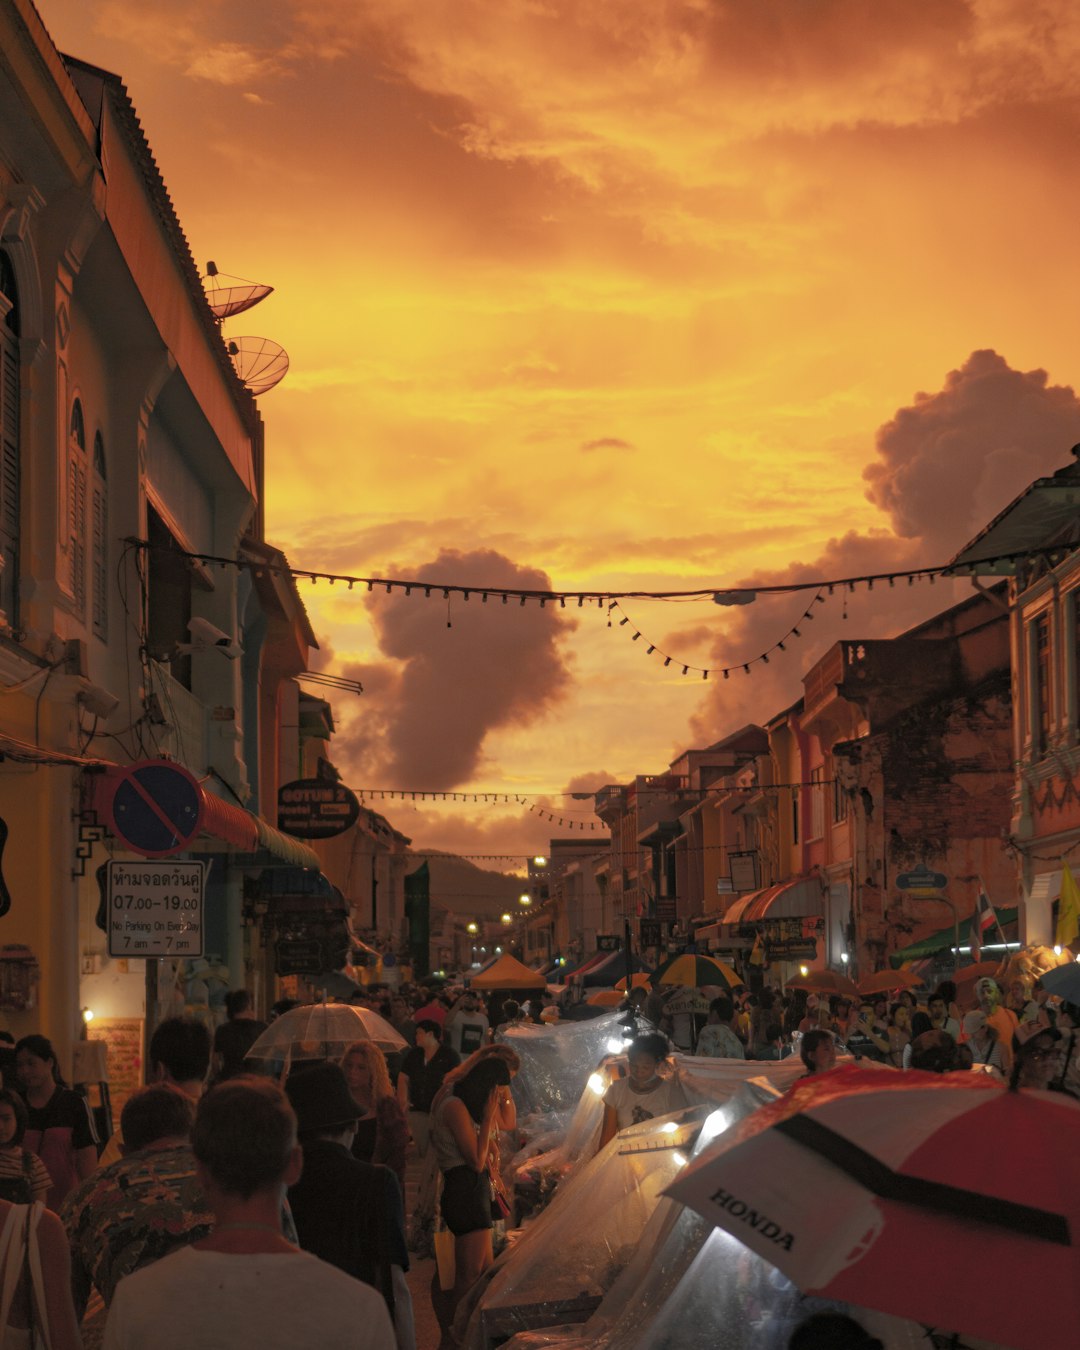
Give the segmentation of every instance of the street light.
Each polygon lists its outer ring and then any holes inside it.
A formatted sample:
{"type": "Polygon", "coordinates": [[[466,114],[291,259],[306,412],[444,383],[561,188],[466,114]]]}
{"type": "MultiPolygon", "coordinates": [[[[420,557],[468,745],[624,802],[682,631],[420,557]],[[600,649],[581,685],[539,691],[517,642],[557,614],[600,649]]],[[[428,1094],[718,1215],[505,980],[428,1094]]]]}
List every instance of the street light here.
{"type": "Polygon", "coordinates": [[[469,934],[476,934],[479,932],[477,922],[474,921],[467,923],[466,930],[469,934]]]}
{"type": "Polygon", "coordinates": [[[543,855],[536,855],[533,859],[534,866],[543,867],[547,865],[547,858],[543,855]]]}
{"type": "Polygon", "coordinates": [[[531,896],[526,893],[522,893],[519,897],[519,903],[523,906],[527,906],[531,905],[531,896]]]}
{"type": "Polygon", "coordinates": [[[511,913],[503,913],[501,916],[501,923],[504,925],[508,925],[513,922],[511,913]]]}

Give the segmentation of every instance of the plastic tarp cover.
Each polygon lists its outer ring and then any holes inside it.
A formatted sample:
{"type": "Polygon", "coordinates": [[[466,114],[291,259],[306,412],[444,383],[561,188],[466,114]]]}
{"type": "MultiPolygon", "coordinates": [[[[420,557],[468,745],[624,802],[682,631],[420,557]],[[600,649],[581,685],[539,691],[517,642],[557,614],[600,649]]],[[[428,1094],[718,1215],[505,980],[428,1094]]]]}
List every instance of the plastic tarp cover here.
{"type": "MultiPolygon", "coordinates": [[[[504,1350],[785,1350],[793,1327],[815,1311],[847,1311],[891,1350],[933,1350],[934,1343],[923,1326],[875,1312],[828,1303],[802,1294],[779,1271],[725,1232],[711,1228],[703,1218],[664,1197],[646,1226],[630,1260],[598,1308],[584,1325],[558,1325],[521,1331],[506,1342],[504,1350]]],[[[777,1094],[764,1077],[744,1081],[723,1105],[706,1119],[695,1153],[714,1135],[777,1094]]],[[[975,1350],[994,1350],[988,1344],[964,1339],[975,1350]]]]}
{"type": "Polygon", "coordinates": [[[622,1043],[622,1028],[618,1011],[595,1019],[552,1024],[512,1024],[498,1038],[512,1047],[521,1059],[521,1070],[514,1080],[512,1091],[520,1118],[536,1113],[572,1112],[577,1105],[590,1075],[608,1052],[607,1043],[613,1040],[622,1043]]]}
{"type": "Polygon", "coordinates": [[[711,1109],[705,1104],[627,1128],[559,1186],[550,1205],[525,1227],[493,1266],[462,1343],[466,1350],[481,1350],[516,1331],[571,1320],[583,1321],[597,1306],[635,1252],[643,1232],[660,1201],[662,1189],[674,1179],[711,1109]]]}

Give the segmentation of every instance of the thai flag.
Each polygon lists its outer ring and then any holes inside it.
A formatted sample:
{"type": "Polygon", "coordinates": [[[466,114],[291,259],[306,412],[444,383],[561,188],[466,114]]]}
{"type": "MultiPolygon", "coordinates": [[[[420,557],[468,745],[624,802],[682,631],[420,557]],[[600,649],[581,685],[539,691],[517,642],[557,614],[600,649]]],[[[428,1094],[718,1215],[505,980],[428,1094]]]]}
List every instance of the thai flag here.
{"type": "Polygon", "coordinates": [[[978,962],[981,958],[981,953],[983,937],[989,929],[997,927],[1000,933],[1000,924],[981,877],[978,882],[980,887],[970,930],[970,945],[973,961],[978,962]]]}

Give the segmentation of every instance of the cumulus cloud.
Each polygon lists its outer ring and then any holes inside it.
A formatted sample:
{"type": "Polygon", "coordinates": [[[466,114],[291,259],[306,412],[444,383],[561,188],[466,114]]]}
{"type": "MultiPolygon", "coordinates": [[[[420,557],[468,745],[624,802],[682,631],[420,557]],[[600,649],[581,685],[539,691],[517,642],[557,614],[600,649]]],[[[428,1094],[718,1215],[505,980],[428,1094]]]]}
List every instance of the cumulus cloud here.
{"type": "Polygon", "coordinates": [[[431,563],[408,569],[411,576],[434,589],[431,599],[399,593],[370,597],[369,612],[386,662],[348,668],[366,687],[364,715],[352,717],[339,740],[343,756],[358,775],[383,779],[383,785],[446,791],[473,778],[482,764],[486,737],[497,728],[529,725],[539,720],[568,695],[573,679],[560,645],[577,624],[555,607],[540,609],[537,603],[483,601],[479,592],[466,601],[459,595],[440,597],[440,582],[533,590],[551,589],[546,573],[518,565],[492,550],[459,551],[446,549],[431,563]]]}
{"type": "MultiPolygon", "coordinates": [[[[780,570],[755,572],[738,583],[748,589],[775,584],[900,571],[944,563],[1035,478],[1052,472],[1067,462],[1069,448],[1080,439],[1080,400],[1070,387],[1050,385],[1045,371],[1019,372],[994,351],[975,351],[933,394],[920,393],[880,428],[876,438],[877,461],[864,470],[869,496],[888,516],[891,528],[872,533],[851,532],[831,539],[820,555],[780,570]]],[[[971,593],[967,582],[908,583],[902,578],[892,588],[886,581],[850,592],[840,588],[817,604],[813,592],[759,598],[750,608],[718,614],[710,665],[717,667],[753,662],[793,625],[799,626],[801,638],[785,642],[785,652],[714,683],[692,723],[693,734],[704,744],[745,721],[766,719],[800,697],[802,675],[832,643],[847,637],[887,637],[905,630],[971,593]]]]}
{"type": "Polygon", "coordinates": [[[955,549],[987,522],[1001,507],[1080,439],[1080,404],[1071,386],[1050,385],[1045,370],[1017,371],[996,351],[975,351],[960,368],[949,373],[941,390],[933,394],[921,393],[878,431],[876,446],[879,459],[864,470],[868,498],[888,514],[893,530],[903,538],[921,538],[929,549],[955,549]]]}

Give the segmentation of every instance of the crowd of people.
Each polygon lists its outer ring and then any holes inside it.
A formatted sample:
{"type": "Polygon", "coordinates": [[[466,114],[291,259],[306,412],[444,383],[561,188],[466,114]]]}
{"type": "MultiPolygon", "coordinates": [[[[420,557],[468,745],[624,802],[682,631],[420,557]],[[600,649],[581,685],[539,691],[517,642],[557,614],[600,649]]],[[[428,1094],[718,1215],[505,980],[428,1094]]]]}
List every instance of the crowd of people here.
{"type": "MultiPolygon", "coordinates": [[[[492,1227],[511,1210],[500,1168],[502,1143],[515,1137],[517,1118],[510,1086],[521,1062],[501,1034],[522,1020],[549,1023],[560,1015],[548,990],[524,1002],[428,988],[360,995],[401,1035],[405,1048],[386,1055],[367,1039],[348,1045],[339,1059],[291,1063],[283,1080],[248,1075],[243,1057],[261,1027],[243,990],[230,996],[229,1017],[214,1036],[193,1017],[170,1018],[156,1027],[148,1049],[148,1085],[127,1099],[113,1138],[99,1141],[87,1099],[64,1084],[53,1047],[43,1036],[27,1036],[0,1054],[0,1345],[37,1344],[45,1324],[54,1350],[79,1346],[88,1309],[102,1308],[105,1347],[242,1344],[371,1346],[377,1350],[416,1350],[414,1315],[406,1274],[418,1237],[446,1233],[454,1273],[433,1285],[433,1302],[448,1347],[455,1308],[493,1259],[492,1227]],[[407,1241],[403,1183],[408,1158],[419,1162],[419,1197],[407,1241]],[[184,1308],[184,1315],[163,1326],[160,1309],[184,1308]]],[[[874,1059],[901,1070],[979,1069],[1020,1088],[1050,1088],[1080,1096],[1076,1040],[1080,1008],[1048,998],[1039,984],[976,982],[969,1008],[960,1005],[955,984],[942,983],[922,1003],[910,992],[864,1000],[739,989],[711,1000],[705,1023],[691,1021],[689,1049],[698,1055],[759,1060],[799,1055],[808,1074],[828,1072],[842,1053],[874,1059]]],[[[627,1075],[614,1076],[604,1096],[600,1147],[628,1125],[676,1111],[688,1102],[666,1060],[688,1028],[677,1027],[666,996],[637,990],[628,1001],[645,1026],[629,1045],[627,1075]]]]}

